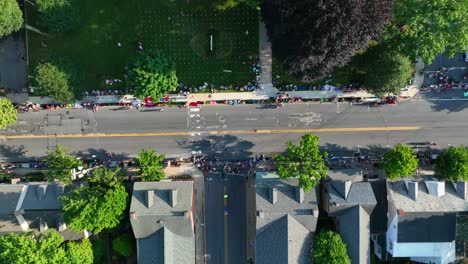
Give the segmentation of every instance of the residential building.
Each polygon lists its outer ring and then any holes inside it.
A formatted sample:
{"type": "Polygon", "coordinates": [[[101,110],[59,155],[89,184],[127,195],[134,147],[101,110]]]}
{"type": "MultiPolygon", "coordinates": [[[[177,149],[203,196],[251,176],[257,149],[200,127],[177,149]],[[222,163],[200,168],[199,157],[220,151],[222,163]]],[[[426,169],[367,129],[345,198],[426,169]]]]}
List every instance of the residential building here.
{"type": "Polygon", "coordinates": [[[429,178],[420,180],[411,180],[387,181],[388,205],[388,223],[384,248],[389,257],[397,258],[404,257],[418,262],[440,264],[451,263],[456,260],[457,230],[457,216],[464,213],[468,212],[468,182],[444,182],[429,178]]]}
{"type": "Polygon", "coordinates": [[[88,236],[88,232],[75,232],[67,228],[67,226],[64,222],[62,216],[60,197],[64,192],[65,186],[57,183],[35,182],[21,184],[0,184],[0,235],[11,233],[20,233],[25,231],[44,232],[48,230],[54,229],[64,236],[64,240],[76,240],[88,236]]]}
{"type": "Polygon", "coordinates": [[[321,199],[323,208],[328,214],[328,216],[334,219],[337,231],[341,236],[347,247],[347,253],[353,264],[366,264],[370,263],[371,255],[370,245],[371,233],[370,223],[372,214],[377,202],[371,184],[363,180],[363,176],[360,170],[350,169],[342,170],[330,170],[327,177],[323,180],[322,199],[321,199]]]}
{"type": "Polygon", "coordinates": [[[282,180],[277,177],[271,177],[271,173],[268,177],[263,178],[258,174],[256,180],[256,227],[255,250],[255,263],[264,264],[297,264],[310,263],[313,238],[315,233],[319,211],[317,201],[316,192],[314,188],[309,192],[305,192],[298,184],[298,180],[294,178],[282,180]]]}
{"type": "Polygon", "coordinates": [[[194,214],[193,181],[162,181],[160,182],[138,182],[134,183],[133,192],[130,209],[130,219],[134,234],[137,240],[137,254],[139,264],[175,264],[182,263],[186,264],[195,263],[195,250],[194,221],[193,216],[194,214]]]}

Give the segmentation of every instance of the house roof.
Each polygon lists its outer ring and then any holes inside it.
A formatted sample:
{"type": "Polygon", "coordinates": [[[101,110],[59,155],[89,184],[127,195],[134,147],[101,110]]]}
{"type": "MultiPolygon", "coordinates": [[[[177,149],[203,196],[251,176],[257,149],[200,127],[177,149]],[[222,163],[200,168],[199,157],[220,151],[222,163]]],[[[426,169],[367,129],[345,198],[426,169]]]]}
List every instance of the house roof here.
{"type": "Polygon", "coordinates": [[[22,185],[0,184],[0,217],[1,215],[10,214],[14,214],[17,206],[24,187],[26,186],[22,185]]]}
{"type": "Polygon", "coordinates": [[[456,217],[456,213],[409,212],[406,212],[398,216],[398,228],[397,226],[398,235],[397,240],[401,243],[411,243],[434,242],[450,242],[455,241],[456,217]]]}
{"type": "Polygon", "coordinates": [[[194,259],[195,251],[194,240],[189,237],[182,237],[178,236],[166,228],[162,228],[157,231],[148,237],[137,240],[138,254],[138,264],[168,263],[175,264],[180,263],[195,263],[195,257],[194,259]]]}
{"type": "Polygon", "coordinates": [[[336,186],[336,182],[331,181],[331,188],[328,188],[330,200],[330,202],[334,203],[338,206],[343,205],[370,205],[368,207],[373,208],[377,203],[373,190],[369,182],[355,182],[350,185],[347,197],[346,198],[337,190],[336,186]]]}
{"type": "Polygon", "coordinates": [[[376,181],[372,181],[371,184],[377,204],[372,212],[371,217],[371,233],[385,233],[387,230],[387,218],[388,206],[387,195],[386,184],[385,180],[380,180],[376,181]]]}
{"type": "Polygon", "coordinates": [[[317,198],[315,188],[306,193],[298,187],[298,180],[294,178],[285,180],[281,180],[277,178],[265,178],[256,180],[256,207],[257,211],[256,226],[256,259],[258,263],[309,263],[310,245],[316,228],[318,212],[317,198]]]}
{"type": "Polygon", "coordinates": [[[162,182],[138,182],[134,184],[132,200],[131,202],[130,213],[135,215],[130,217],[132,226],[135,236],[138,240],[138,253],[139,263],[194,263],[195,259],[195,245],[193,227],[193,222],[191,217],[192,207],[193,181],[164,181],[162,182]]]}
{"type": "Polygon", "coordinates": [[[427,188],[423,181],[418,181],[417,197],[415,201],[409,194],[404,180],[399,180],[397,181],[387,181],[387,188],[389,200],[392,200],[398,210],[399,209],[408,212],[459,212],[468,211],[468,202],[457,195],[456,191],[452,183],[445,182],[445,194],[439,197],[429,193],[427,188]]]}
{"type": "Polygon", "coordinates": [[[0,234],[11,233],[11,232],[18,233],[23,232],[23,228],[20,224],[20,220],[24,219],[28,229],[37,233],[43,230],[55,229],[64,236],[64,240],[74,240],[84,238],[84,232],[75,232],[66,228],[62,219],[61,205],[59,198],[65,187],[56,183],[32,182],[27,184],[0,184],[0,234]]]}
{"type": "Polygon", "coordinates": [[[361,205],[357,205],[339,212],[338,217],[339,220],[338,225],[338,230],[347,247],[347,251],[352,263],[369,263],[370,249],[370,215],[361,205]]]}
{"type": "Polygon", "coordinates": [[[33,182],[35,183],[30,183],[25,187],[27,188],[25,197],[23,203],[22,201],[21,209],[28,210],[60,210],[62,206],[59,197],[63,194],[65,187],[64,185],[53,183],[47,183],[33,182]]]}
{"type": "Polygon", "coordinates": [[[305,263],[310,263],[309,255],[313,237],[313,233],[311,232],[298,222],[295,218],[290,215],[285,215],[266,226],[262,231],[257,233],[256,238],[256,261],[259,263],[296,263],[300,264],[305,263]]]}

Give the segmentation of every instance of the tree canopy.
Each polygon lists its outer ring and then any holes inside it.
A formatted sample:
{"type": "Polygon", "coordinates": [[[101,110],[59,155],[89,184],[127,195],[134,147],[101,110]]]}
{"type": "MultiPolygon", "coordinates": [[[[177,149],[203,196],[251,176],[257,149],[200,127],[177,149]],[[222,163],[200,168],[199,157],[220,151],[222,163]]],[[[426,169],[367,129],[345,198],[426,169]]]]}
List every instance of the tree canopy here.
{"type": "Polygon", "coordinates": [[[67,185],[70,185],[72,182],[72,169],[76,169],[83,164],[81,161],[75,157],[70,155],[70,150],[64,146],[59,144],[54,148],[47,151],[47,155],[45,159],[47,166],[46,175],[49,181],[58,180],[67,185]]]}
{"type": "Polygon", "coordinates": [[[319,79],[327,75],[336,67],[344,66],[360,50],[367,47],[371,40],[379,37],[385,27],[389,22],[393,13],[394,0],[357,0],[343,1],[339,0],[321,1],[300,0],[296,1],[282,0],[263,0],[260,4],[262,14],[272,46],[273,52],[283,64],[285,69],[292,75],[300,78],[304,82],[311,82],[319,79]]]}
{"type": "Polygon", "coordinates": [[[22,12],[16,0],[2,0],[0,3],[0,38],[1,38],[19,30],[20,30],[23,24],[23,19],[22,12]]]}
{"type": "Polygon", "coordinates": [[[318,147],[319,137],[311,134],[306,134],[302,136],[301,140],[297,146],[290,141],[287,144],[287,150],[285,154],[278,154],[274,156],[274,161],[276,162],[279,176],[283,179],[294,177],[298,177],[300,186],[307,192],[314,188],[319,183],[320,179],[326,176],[328,172],[324,159],[328,156],[326,152],[321,152],[318,147]]]}
{"type": "Polygon", "coordinates": [[[0,117],[1,115],[0,122],[0,130],[6,129],[7,127],[16,123],[17,117],[17,112],[10,100],[6,98],[0,98],[0,117]]]}
{"type": "Polygon", "coordinates": [[[446,52],[451,57],[457,52],[464,51],[468,46],[468,0],[396,0],[394,12],[394,20],[391,24],[386,33],[386,42],[400,52],[407,55],[412,59],[421,57],[425,63],[431,63],[437,54],[446,52]]]}
{"type": "Polygon", "coordinates": [[[93,254],[89,240],[84,239],[80,242],[70,242],[65,245],[63,237],[57,232],[53,230],[50,230],[46,233],[42,233],[37,236],[32,232],[26,232],[22,234],[16,234],[12,233],[0,236],[0,263],[12,263],[25,264],[29,263],[42,264],[93,264],[93,254]]]}
{"type": "Polygon", "coordinates": [[[249,7],[252,8],[258,8],[259,2],[258,4],[258,0],[217,0],[219,1],[215,1],[215,5],[216,9],[221,10],[226,10],[232,8],[234,8],[240,5],[244,5],[249,7]]]}
{"type": "Polygon", "coordinates": [[[455,181],[468,181],[468,147],[463,145],[457,147],[451,146],[445,150],[437,157],[435,167],[435,174],[442,179],[446,180],[455,181]]]}
{"type": "Polygon", "coordinates": [[[165,159],[165,155],[158,155],[156,151],[151,149],[142,149],[139,153],[136,159],[138,165],[140,170],[138,174],[140,175],[143,181],[160,181],[165,177],[163,160],[165,159]]]}
{"type": "Polygon", "coordinates": [[[80,231],[87,230],[96,234],[105,229],[113,228],[119,224],[124,215],[124,211],[127,206],[127,199],[128,195],[124,187],[121,182],[121,178],[118,170],[114,171],[106,168],[99,168],[94,171],[92,176],[89,181],[89,186],[82,186],[70,192],[66,192],[61,198],[63,206],[63,216],[64,220],[71,229],[75,231],[80,231]]]}
{"type": "Polygon", "coordinates": [[[346,249],[346,244],[342,240],[339,234],[332,231],[321,231],[314,239],[314,244],[312,252],[313,259],[313,263],[334,264],[351,264],[350,258],[347,254],[346,249]]]}
{"type": "Polygon", "coordinates": [[[73,101],[74,97],[70,83],[70,75],[65,72],[59,67],[51,63],[47,62],[46,63],[42,63],[36,66],[35,71],[35,78],[37,87],[41,94],[52,97],[55,101],[63,103],[69,103],[73,101]]]}
{"type": "Polygon", "coordinates": [[[77,27],[79,23],[80,17],[79,5],[77,4],[77,0],[35,0],[39,12],[41,13],[40,22],[42,25],[46,26],[50,33],[63,33],[71,30],[77,27]]]}
{"type": "Polygon", "coordinates": [[[128,234],[123,234],[115,238],[112,242],[112,249],[120,255],[122,256],[126,256],[127,257],[132,255],[133,253],[133,244],[128,234]]]}
{"type": "Polygon", "coordinates": [[[371,93],[381,96],[390,93],[397,95],[401,93],[401,88],[403,88],[407,85],[409,80],[413,77],[414,68],[408,57],[397,52],[393,52],[385,49],[384,45],[378,45],[368,49],[362,56],[365,59],[363,64],[364,76],[364,87],[371,93]]]}
{"type": "Polygon", "coordinates": [[[390,179],[394,179],[399,178],[405,176],[411,176],[414,172],[418,165],[418,161],[414,152],[411,147],[403,144],[397,144],[394,148],[386,152],[383,157],[383,165],[386,177],[390,179]]]}
{"type": "Polygon", "coordinates": [[[158,100],[166,93],[175,90],[178,85],[178,80],[176,74],[175,63],[158,51],[154,50],[147,50],[140,54],[137,58],[133,68],[129,74],[130,82],[135,90],[134,93],[136,97],[142,97],[151,96],[154,100],[158,100]]]}

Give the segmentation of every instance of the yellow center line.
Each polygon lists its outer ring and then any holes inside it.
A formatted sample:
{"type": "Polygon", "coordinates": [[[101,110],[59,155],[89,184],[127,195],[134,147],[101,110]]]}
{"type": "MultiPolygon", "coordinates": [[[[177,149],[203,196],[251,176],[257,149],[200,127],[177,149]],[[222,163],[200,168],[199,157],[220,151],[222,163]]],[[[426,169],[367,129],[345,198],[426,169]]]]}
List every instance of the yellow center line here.
{"type": "MultiPolygon", "coordinates": [[[[276,134],[299,133],[329,133],[336,132],[334,133],[349,132],[394,131],[412,131],[421,129],[421,127],[415,126],[410,126],[406,127],[368,127],[346,128],[333,128],[289,129],[277,129],[267,130],[263,129],[241,130],[213,131],[207,131],[206,133],[210,135],[229,135],[252,134],[276,134]]],[[[82,134],[68,134],[46,135],[24,135],[0,136],[0,139],[32,139],[55,138],[93,138],[116,137],[164,137],[185,136],[189,136],[188,132],[179,131],[181,132],[153,132],[131,133],[104,133],[82,134]]]]}

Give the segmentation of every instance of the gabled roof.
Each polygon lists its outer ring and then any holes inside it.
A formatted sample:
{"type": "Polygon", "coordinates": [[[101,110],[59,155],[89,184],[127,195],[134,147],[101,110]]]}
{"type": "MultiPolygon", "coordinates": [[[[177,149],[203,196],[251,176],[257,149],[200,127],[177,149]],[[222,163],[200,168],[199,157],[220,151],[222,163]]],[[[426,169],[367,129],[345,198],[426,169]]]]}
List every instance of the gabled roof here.
{"type": "Polygon", "coordinates": [[[61,205],[59,198],[64,189],[63,185],[54,183],[38,182],[32,182],[25,184],[0,184],[0,234],[4,234],[13,232],[18,233],[28,230],[39,232],[54,229],[61,233],[65,240],[74,240],[84,238],[84,232],[75,232],[66,228],[62,218],[61,205]]]}
{"type": "Polygon", "coordinates": [[[192,215],[192,205],[193,185],[193,181],[165,181],[161,182],[138,182],[134,184],[132,199],[130,209],[130,215],[131,223],[135,236],[138,241],[138,255],[139,263],[194,263],[195,259],[195,246],[192,215]]]}
{"type": "Polygon", "coordinates": [[[351,208],[341,211],[337,216],[339,220],[338,225],[338,230],[347,247],[347,252],[351,260],[351,263],[369,263],[370,259],[370,214],[361,206],[358,205],[351,208]]]}
{"type": "Polygon", "coordinates": [[[368,182],[355,182],[350,186],[348,194],[346,200],[336,189],[333,181],[328,185],[332,187],[328,188],[329,196],[332,206],[348,206],[361,205],[365,207],[366,209],[370,208],[369,214],[371,212],[377,203],[371,184],[368,182]]]}
{"type": "Polygon", "coordinates": [[[266,179],[257,179],[256,184],[256,207],[257,211],[256,224],[256,263],[309,263],[311,245],[317,222],[318,212],[318,208],[315,188],[306,193],[298,187],[298,180],[293,178],[285,180],[281,180],[277,178],[270,178],[266,179]]]}
{"type": "Polygon", "coordinates": [[[284,216],[264,227],[256,236],[256,259],[257,263],[309,263],[310,259],[309,255],[313,238],[313,234],[296,220],[292,215],[285,215],[284,216]]]}
{"type": "Polygon", "coordinates": [[[413,243],[446,242],[451,242],[455,241],[456,217],[456,213],[448,213],[406,212],[398,216],[398,228],[397,226],[398,233],[397,242],[402,243],[413,243]]]}
{"type": "Polygon", "coordinates": [[[405,212],[464,212],[468,211],[468,201],[458,196],[453,184],[449,182],[445,182],[445,193],[439,197],[430,193],[425,184],[424,181],[417,181],[417,196],[416,201],[409,193],[404,180],[399,180],[397,181],[387,181],[387,186],[389,201],[395,204],[396,209],[402,210],[405,212]]]}

